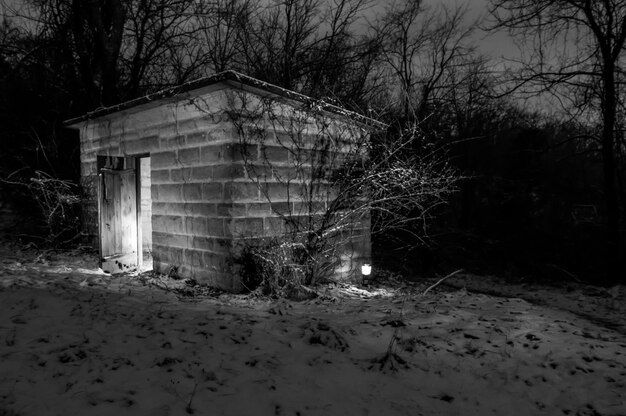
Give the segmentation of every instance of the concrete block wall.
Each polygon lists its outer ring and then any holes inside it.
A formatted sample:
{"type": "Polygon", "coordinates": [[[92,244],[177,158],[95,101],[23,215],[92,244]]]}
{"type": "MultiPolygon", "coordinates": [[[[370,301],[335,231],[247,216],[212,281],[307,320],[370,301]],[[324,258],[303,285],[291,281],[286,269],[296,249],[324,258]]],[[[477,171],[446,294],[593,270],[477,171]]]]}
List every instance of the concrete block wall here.
{"type": "MultiPolygon", "coordinates": [[[[239,234],[244,230],[267,236],[280,236],[287,231],[282,216],[306,217],[326,212],[335,196],[334,190],[321,186],[317,195],[313,197],[302,197],[302,193],[308,191],[307,184],[316,155],[313,143],[329,131],[333,134],[344,137],[336,143],[335,155],[340,157],[352,151],[349,139],[364,133],[356,127],[338,122],[330,126],[326,125],[323,132],[317,124],[305,118],[292,117],[302,121],[295,123],[291,120],[275,123],[271,127],[266,129],[260,138],[257,132],[261,129],[258,122],[238,125],[239,152],[245,154],[243,163],[247,176],[247,187],[251,183],[256,183],[259,194],[253,187],[249,193],[240,192],[244,199],[234,204],[232,233],[244,239],[246,234],[239,234]],[[238,226],[239,221],[247,225],[238,226]],[[299,142],[294,145],[294,137],[299,142]]],[[[327,236],[331,243],[337,245],[337,254],[341,259],[341,264],[336,267],[333,277],[343,280],[360,277],[360,265],[371,262],[371,248],[369,215],[356,220],[340,234],[327,236]]],[[[289,117],[289,112],[282,111],[282,115],[289,117]]],[[[235,159],[234,165],[242,163],[239,159],[235,159]]]]}
{"type": "Polygon", "coordinates": [[[225,207],[230,200],[227,196],[231,189],[228,185],[237,174],[231,165],[232,143],[234,136],[233,124],[224,110],[226,95],[224,91],[217,91],[203,98],[203,104],[210,106],[205,110],[192,105],[182,106],[176,103],[152,108],[135,113],[116,113],[104,118],[87,121],[81,128],[81,168],[84,188],[87,194],[93,195],[86,206],[88,231],[97,236],[97,156],[150,156],[152,250],[155,270],[164,273],[175,273],[182,277],[192,277],[200,282],[227,289],[236,289],[232,276],[230,260],[232,237],[228,225],[229,216],[225,207]]]}
{"type": "MultiPolygon", "coordinates": [[[[97,236],[97,203],[96,198],[97,156],[150,156],[152,250],[155,270],[195,279],[200,283],[236,291],[240,287],[233,268],[233,256],[238,242],[263,236],[278,235],[285,230],[281,215],[302,212],[300,193],[302,187],[297,178],[291,178],[293,161],[288,148],[281,144],[286,138],[269,131],[270,140],[263,143],[241,141],[239,127],[228,110],[233,104],[232,91],[223,89],[207,93],[194,100],[180,100],[144,109],[116,113],[84,122],[81,128],[81,170],[85,192],[92,195],[86,207],[88,231],[97,236]]],[[[348,250],[362,247],[357,254],[351,253],[351,258],[358,258],[359,264],[369,258],[369,229],[362,228],[363,238],[354,240],[348,250]]],[[[350,266],[351,272],[357,267],[355,263],[350,266]]]]}

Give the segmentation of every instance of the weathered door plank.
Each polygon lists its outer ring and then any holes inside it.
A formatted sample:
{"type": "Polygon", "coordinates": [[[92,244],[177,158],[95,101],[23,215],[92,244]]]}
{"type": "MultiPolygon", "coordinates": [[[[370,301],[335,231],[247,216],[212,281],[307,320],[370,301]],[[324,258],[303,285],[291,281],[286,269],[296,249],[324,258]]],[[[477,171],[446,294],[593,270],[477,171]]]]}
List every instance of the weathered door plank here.
{"type": "Polygon", "coordinates": [[[134,169],[115,170],[111,169],[101,169],[101,190],[99,198],[100,212],[101,258],[101,267],[104,271],[112,273],[119,273],[133,270],[137,268],[138,257],[137,205],[136,174],[134,169]]]}

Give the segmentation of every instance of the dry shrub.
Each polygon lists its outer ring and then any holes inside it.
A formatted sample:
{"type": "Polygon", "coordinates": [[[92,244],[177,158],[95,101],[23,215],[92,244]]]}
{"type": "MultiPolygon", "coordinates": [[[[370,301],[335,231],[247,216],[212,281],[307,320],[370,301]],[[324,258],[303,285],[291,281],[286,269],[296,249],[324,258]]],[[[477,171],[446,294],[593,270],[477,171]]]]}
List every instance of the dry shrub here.
{"type": "Polygon", "coordinates": [[[32,175],[19,177],[12,175],[2,181],[4,185],[8,185],[23,195],[29,203],[37,207],[37,213],[43,229],[40,237],[45,244],[52,245],[57,247],[67,245],[80,236],[80,221],[79,217],[80,201],[78,185],[70,181],[58,179],[43,171],[35,171],[32,175]]]}
{"type": "Polygon", "coordinates": [[[239,267],[239,271],[244,287],[249,291],[257,291],[264,295],[297,299],[310,298],[315,294],[305,286],[312,284],[311,277],[320,275],[319,267],[321,263],[319,258],[319,254],[303,243],[275,238],[267,238],[244,244],[235,260],[235,264],[239,267]]]}

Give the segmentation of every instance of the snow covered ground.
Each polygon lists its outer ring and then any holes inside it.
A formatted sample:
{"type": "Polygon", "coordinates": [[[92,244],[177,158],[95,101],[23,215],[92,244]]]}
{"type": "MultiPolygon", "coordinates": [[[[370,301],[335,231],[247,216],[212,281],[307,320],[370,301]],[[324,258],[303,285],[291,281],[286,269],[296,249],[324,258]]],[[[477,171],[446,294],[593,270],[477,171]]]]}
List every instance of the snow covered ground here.
{"type": "Polygon", "coordinates": [[[441,286],[421,297],[428,283],[365,289],[347,285],[327,287],[323,296],[306,302],[274,301],[248,296],[213,293],[190,288],[183,282],[148,276],[108,276],[98,271],[93,258],[68,254],[39,255],[0,247],[0,415],[524,415],[626,415],[626,338],[623,290],[607,291],[580,286],[561,289],[503,286],[492,278],[463,275],[446,280],[453,288],[441,286]],[[496,291],[506,297],[476,292],[496,291]]]}

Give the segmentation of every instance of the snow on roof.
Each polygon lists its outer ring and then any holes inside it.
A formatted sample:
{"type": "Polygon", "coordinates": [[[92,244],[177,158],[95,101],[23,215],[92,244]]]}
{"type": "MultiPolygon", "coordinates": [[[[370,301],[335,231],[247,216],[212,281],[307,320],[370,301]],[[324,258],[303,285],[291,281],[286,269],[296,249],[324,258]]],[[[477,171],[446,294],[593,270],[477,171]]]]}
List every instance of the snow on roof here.
{"type": "Polygon", "coordinates": [[[301,94],[257,79],[234,71],[230,70],[202,78],[131,100],[108,107],[102,107],[78,117],[67,120],[63,123],[67,127],[75,127],[82,122],[151,103],[159,103],[166,99],[175,97],[207,87],[221,83],[237,88],[261,94],[268,94],[316,106],[322,110],[337,115],[347,117],[356,121],[381,128],[387,127],[385,124],[373,119],[330,103],[301,94]]]}

